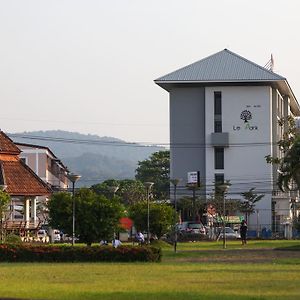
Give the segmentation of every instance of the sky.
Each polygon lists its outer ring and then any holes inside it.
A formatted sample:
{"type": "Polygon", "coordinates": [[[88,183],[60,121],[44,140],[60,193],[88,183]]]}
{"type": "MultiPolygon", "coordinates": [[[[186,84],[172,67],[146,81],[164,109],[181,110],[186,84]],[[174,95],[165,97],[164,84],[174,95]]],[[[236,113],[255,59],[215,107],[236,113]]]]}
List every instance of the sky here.
{"type": "Polygon", "coordinates": [[[275,63],[275,72],[287,78],[296,96],[300,101],[300,19],[298,15],[300,8],[300,1],[292,0],[184,0],[47,0],[0,0],[0,127],[3,131],[13,133],[27,131],[59,129],[103,136],[112,136],[130,142],[146,142],[156,144],[164,144],[169,142],[169,112],[168,93],[154,84],[153,80],[186,65],[199,60],[226,48],[262,66],[268,62],[272,52],[275,63]]]}

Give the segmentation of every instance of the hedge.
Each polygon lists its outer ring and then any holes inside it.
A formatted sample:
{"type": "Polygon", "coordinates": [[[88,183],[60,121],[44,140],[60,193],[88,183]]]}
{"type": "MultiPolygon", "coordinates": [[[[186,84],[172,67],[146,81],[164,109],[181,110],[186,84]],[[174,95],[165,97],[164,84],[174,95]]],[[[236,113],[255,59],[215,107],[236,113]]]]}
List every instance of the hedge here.
{"type": "Polygon", "coordinates": [[[94,246],[90,247],[84,246],[77,246],[73,247],[71,246],[33,245],[19,244],[21,245],[11,244],[0,244],[0,262],[134,262],[138,261],[141,262],[159,262],[161,259],[161,250],[162,249],[150,246],[139,247],[129,246],[121,246],[117,248],[114,248],[110,246],[94,246]]]}

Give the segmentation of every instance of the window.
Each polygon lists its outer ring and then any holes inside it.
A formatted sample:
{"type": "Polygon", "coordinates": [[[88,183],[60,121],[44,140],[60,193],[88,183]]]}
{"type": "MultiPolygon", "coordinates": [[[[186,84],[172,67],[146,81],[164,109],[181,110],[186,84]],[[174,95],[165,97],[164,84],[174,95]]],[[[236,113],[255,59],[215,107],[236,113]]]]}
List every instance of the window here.
{"type": "Polygon", "coordinates": [[[224,182],[224,174],[215,174],[215,185],[219,184],[223,184],[224,182]]]}
{"type": "Polygon", "coordinates": [[[215,147],[217,148],[214,148],[215,162],[215,169],[224,169],[224,148],[219,147],[215,147]]]}
{"type": "Polygon", "coordinates": [[[214,132],[222,132],[222,101],[221,92],[214,92],[214,132]]]}
{"type": "Polygon", "coordinates": [[[217,115],[222,115],[222,109],[221,96],[221,92],[214,92],[214,114],[217,115]]]}
{"type": "Polygon", "coordinates": [[[224,192],[219,189],[218,186],[219,185],[224,183],[224,174],[215,174],[215,194],[223,197],[224,196],[224,192]]]}
{"type": "Polygon", "coordinates": [[[222,122],[220,121],[215,121],[214,126],[214,131],[215,133],[220,132],[222,132],[222,122]]]}

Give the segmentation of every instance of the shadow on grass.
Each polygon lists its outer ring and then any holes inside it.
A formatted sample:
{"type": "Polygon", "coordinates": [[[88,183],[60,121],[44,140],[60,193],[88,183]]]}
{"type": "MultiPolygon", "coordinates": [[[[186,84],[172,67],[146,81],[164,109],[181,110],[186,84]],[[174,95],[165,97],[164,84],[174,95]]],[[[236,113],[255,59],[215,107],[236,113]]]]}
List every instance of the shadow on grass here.
{"type": "Polygon", "coordinates": [[[212,294],[208,295],[207,293],[203,292],[179,292],[173,291],[175,292],[159,292],[155,293],[151,292],[126,292],[104,293],[93,293],[78,295],[78,293],[74,299],[99,300],[97,299],[114,300],[141,300],[145,299],[149,300],[157,300],[161,299],[166,300],[177,300],[182,299],[197,300],[201,299],[202,300],[214,300],[218,299],[227,300],[259,300],[272,299],[264,296],[255,296],[251,295],[247,296],[246,295],[238,294],[225,295],[220,293],[212,294]]]}
{"type": "Polygon", "coordinates": [[[283,247],[274,248],[274,250],[289,251],[300,251],[300,243],[299,245],[295,245],[291,246],[283,247]]]}

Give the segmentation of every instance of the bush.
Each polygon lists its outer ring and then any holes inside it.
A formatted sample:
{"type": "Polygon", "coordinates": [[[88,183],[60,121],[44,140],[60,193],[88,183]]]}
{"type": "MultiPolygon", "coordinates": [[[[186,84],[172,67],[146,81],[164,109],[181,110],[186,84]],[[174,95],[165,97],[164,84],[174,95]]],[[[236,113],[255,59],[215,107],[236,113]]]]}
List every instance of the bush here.
{"type": "Polygon", "coordinates": [[[5,239],[6,243],[13,244],[20,244],[22,241],[20,237],[21,236],[19,236],[15,234],[8,234],[5,239]]]}
{"type": "Polygon", "coordinates": [[[99,246],[87,247],[75,246],[77,247],[67,246],[27,245],[22,244],[18,245],[14,244],[2,244],[0,247],[0,262],[101,262],[99,261],[107,262],[133,262],[137,261],[146,262],[159,262],[161,259],[161,249],[159,248],[148,246],[143,247],[123,246],[116,248],[108,246],[99,246]]]}

